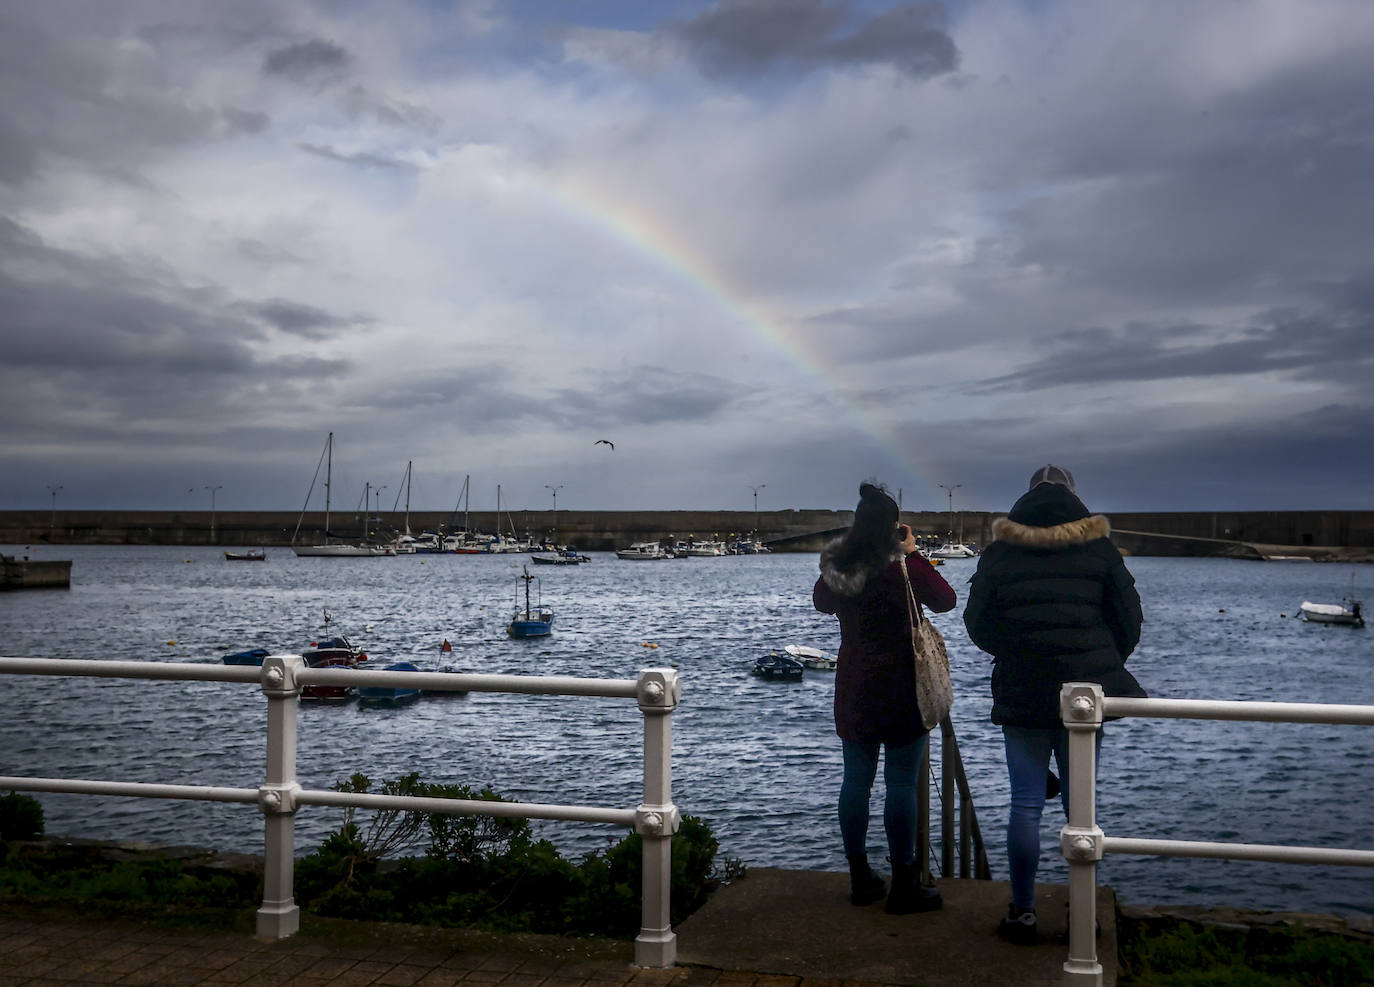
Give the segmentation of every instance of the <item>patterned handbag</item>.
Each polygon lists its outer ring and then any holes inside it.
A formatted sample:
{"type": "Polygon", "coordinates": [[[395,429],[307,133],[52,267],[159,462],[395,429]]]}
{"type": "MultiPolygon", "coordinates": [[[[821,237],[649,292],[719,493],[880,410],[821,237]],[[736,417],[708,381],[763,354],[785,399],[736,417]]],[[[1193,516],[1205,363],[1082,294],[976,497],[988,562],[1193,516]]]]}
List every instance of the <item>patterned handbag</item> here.
{"type": "Polygon", "coordinates": [[[900,564],[906,587],[907,606],[914,655],[916,692],[923,725],[928,730],[934,730],[948,714],[953,704],[953,691],[946,648],[942,635],[925,615],[922,606],[915,598],[905,559],[901,559],[900,564]]]}

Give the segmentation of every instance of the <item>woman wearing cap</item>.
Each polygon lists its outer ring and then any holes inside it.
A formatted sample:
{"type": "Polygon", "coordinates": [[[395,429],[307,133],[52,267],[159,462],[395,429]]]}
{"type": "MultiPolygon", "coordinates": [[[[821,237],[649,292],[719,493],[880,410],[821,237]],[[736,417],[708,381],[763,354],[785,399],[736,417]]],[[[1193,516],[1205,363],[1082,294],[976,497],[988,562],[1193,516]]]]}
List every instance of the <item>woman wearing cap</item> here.
{"type": "Polygon", "coordinates": [[[886,793],[884,823],[893,875],[884,910],[894,915],[936,909],[943,903],[939,891],[921,884],[915,855],[917,770],[927,739],[916,698],[913,651],[902,565],[906,567],[915,596],[925,606],[938,613],[953,609],[957,594],[918,551],[909,527],[900,524],[898,504],[881,488],[865,482],[850,530],[823,550],[812,600],[817,610],[838,616],[841,634],[834,703],[836,731],[841,740],[844,768],[838,807],[842,840],[850,871],[852,904],[866,905],[883,898],[887,885],[869,866],[866,847],[870,797],[882,747],[886,793]]]}
{"type": "MultiPolygon", "coordinates": [[[[999,934],[1012,942],[1030,944],[1038,940],[1035,911],[1035,881],[1040,852],[1039,831],[1046,795],[1046,779],[1051,751],[1067,779],[1067,734],[1059,714],[1059,688],[1066,681],[1098,682],[1109,696],[1145,697],[1146,693],[1124,665],[1139,640],[1143,613],[1132,577],[1111,541],[1108,518],[1090,513],[1076,495],[1070,472],[1049,464],[1033,474],[1029,489],[992,528],[994,540],[981,554],[963,618],[972,641],[994,657],[992,722],[1002,726],[1012,795],[1007,840],[1013,902],[999,924],[999,934]]],[[[1067,811],[1068,785],[1063,785],[1062,799],[1067,811]]]]}

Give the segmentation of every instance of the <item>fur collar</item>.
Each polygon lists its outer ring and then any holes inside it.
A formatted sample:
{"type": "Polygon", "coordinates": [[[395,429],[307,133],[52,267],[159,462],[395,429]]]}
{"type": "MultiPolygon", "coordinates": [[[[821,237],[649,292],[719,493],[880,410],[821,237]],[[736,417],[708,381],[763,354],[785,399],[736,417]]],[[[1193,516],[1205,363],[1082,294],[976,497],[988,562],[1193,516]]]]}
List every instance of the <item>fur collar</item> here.
{"type": "Polygon", "coordinates": [[[996,519],[992,525],[992,533],[995,540],[1018,546],[1045,549],[1055,549],[1071,547],[1110,536],[1110,523],[1105,515],[1093,515],[1088,517],[1051,526],[1041,527],[1020,524],[1005,517],[996,519]]]}
{"type": "Polygon", "coordinates": [[[869,581],[882,572],[890,563],[903,557],[900,549],[895,550],[889,557],[880,561],[872,560],[862,560],[844,568],[840,567],[835,557],[842,539],[836,539],[825,546],[820,555],[820,568],[822,579],[831,590],[842,596],[852,598],[858,597],[864,590],[869,581]]]}

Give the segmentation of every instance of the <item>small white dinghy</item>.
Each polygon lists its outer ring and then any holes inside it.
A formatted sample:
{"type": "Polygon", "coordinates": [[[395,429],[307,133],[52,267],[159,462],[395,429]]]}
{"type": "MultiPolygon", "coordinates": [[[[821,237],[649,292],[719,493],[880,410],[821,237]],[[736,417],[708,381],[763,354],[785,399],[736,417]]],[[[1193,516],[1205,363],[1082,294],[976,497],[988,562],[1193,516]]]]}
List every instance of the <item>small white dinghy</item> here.
{"type": "Polygon", "coordinates": [[[818,670],[828,670],[832,671],[837,668],[838,660],[834,655],[812,647],[793,644],[784,646],[784,651],[808,668],[818,670]]]}

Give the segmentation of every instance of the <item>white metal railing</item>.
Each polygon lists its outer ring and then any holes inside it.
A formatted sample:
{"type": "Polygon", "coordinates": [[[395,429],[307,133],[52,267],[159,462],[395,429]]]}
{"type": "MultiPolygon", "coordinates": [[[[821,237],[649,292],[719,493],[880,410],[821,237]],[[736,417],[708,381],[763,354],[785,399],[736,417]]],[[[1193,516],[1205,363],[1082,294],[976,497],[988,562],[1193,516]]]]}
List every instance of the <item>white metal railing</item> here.
{"type": "Polygon", "coordinates": [[[0,674],[82,676],[259,684],[267,700],[267,764],[264,784],[256,789],[71,779],[0,777],[0,789],[257,804],[265,816],[264,897],[257,914],[257,934],[282,939],[299,930],[299,910],[293,895],[295,813],[300,806],[315,805],[610,823],[633,827],[643,838],[642,921],[635,947],[635,964],[645,967],[672,967],[676,956],[676,939],[670,921],[671,841],[681,817],[671,798],[672,715],[681,697],[681,683],[675,669],[644,669],[632,680],[425,672],[375,671],[309,667],[299,654],[267,657],[260,668],[186,663],[13,658],[0,656],[0,674]],[[643,802],[633,809],[352,793],[302,789],[296,779],[297,701],[302,685],[419,687],[426,690],[484,692],[634,699],[644,716],[643,802]]]}
{"type": "Polygon", "coordinates": [[[1061,849],[1069,869],[1069,955],[1063,967],[1065,985],[1102,985],[1102,968],[1096,956],[1096,864],[1106,853],[1117,853],[1374,867],[1374,851],[1342,849],[1107,837],[1096,823],[1096,734],[1106,717],[1179,718],[1374,726],[1374,706],[1333,704],[1121,698],[1105,697],[1099,684],[1066,682],[1061,689],[1060,711],[1069,735],[1068,823],[1061,831],[1061,849]]]}

